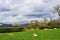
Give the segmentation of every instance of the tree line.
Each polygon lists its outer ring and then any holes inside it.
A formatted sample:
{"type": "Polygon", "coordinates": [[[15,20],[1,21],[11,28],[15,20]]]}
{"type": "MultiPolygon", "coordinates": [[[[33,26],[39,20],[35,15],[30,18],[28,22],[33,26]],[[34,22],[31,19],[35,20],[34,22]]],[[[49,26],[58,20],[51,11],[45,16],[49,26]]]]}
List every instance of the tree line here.
{"type": "MultiPolygon", "coordinates": [[[[2,28],[0,28],[0,32],[4,32],[2,33],[7,32],[13,32],[24,31],[29,30],[42,29],[51,29],[58,28],[56,29],[60,28],[60,22],[58,22],[55,20],[50,19],[50,22],[48,22],[46,18],[44,18],[44,22],[40,22],[37,20],[33,20],[27,25],[25,25],[21,26],[21,25],[16,23],[11,25],[13,26],[11,27],[4,28],[6,27],[2,28]]],[[[0,24],[0,26],[1,26],[1,25],[0,24]]]]}

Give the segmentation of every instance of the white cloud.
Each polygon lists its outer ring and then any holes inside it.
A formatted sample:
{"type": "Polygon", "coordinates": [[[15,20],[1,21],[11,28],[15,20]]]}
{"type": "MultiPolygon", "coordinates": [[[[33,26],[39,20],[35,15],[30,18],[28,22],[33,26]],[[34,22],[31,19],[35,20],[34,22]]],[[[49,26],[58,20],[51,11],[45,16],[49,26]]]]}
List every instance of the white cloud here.
{"type": "MultiPolygon", "coordinates": [[[[41,18],[28,18],[25,16],[24,15],[37,14],[41,14],[41,12],[39,12],[37,11],[37,12],[33,10],[37,10],[41,11],[39,10],[46,10],[50,8],[53,8],[54,5],[59,4],[60,4],[59,2],[60,2],[59,0],[55,0],[47,1],[47,2],[44,0],[0,0],[0,8],[6,8],[12,11],[4,11],[0,12],[0,21],[3,22],[15,22],[28,21],[35,20],[39,20],[39,21],[43,19],[41,18]],[[12,16],[15,15],[17,16],[12,16]],[[1,20],[2,19],[4,20],[1,20]]],[[[43,15],[44,14],[46,13],[43,11],[43,15]]],[[[51,14],[52,17],[54,14],[51,14]]]]}

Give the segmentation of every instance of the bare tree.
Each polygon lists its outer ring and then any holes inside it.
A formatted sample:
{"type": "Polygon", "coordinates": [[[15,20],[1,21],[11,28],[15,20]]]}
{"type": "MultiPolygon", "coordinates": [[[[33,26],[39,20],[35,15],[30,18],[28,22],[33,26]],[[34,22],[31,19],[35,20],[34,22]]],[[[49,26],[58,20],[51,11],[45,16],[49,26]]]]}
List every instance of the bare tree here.
{"type": "Polygon", "coordinates": [[[59,16],[59,18],[57,20],[59,23],[60,21],[60,5],[56,5],[54,8],[55,12],[57,12],[59,16]]]}
{"type": "Polygon", "coordinates": [[[60,17],[60,5],[56,5],[54,8],[55,12],[57,12],[59,15],[60,17]]]}

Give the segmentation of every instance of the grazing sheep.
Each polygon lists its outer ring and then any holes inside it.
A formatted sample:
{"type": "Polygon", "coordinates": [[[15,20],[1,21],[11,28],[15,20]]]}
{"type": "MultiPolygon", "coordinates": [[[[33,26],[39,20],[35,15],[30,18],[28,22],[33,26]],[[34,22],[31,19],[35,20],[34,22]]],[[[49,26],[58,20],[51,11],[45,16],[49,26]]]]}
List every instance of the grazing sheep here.
{"type": "Polygon", "coordinates": [[[53,28],[56,29],[58,28],[53,28]]]}
{"type": "Polygon", "coordinates": [[[12,33],[7,34],[10,36],[14,36],[14,34],[12,33]]]}
{"type": "Polygon", "coordinates": [[[33,33],[33,36],[36,36],[34,37],[39,36],[35,33],[33,33]]]}
{"type": "Polygon", "coordinates": [[[47,30],[49,29],[45,29],[43,30],[47,30]]]}

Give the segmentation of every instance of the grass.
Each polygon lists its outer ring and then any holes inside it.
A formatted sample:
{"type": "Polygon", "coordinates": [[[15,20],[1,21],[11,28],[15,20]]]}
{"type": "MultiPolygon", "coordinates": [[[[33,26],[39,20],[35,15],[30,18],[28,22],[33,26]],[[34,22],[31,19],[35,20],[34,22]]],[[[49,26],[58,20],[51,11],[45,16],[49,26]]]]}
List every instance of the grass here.
{"type": "Polygon", "coordinates": [[[15,36],[9,36],[10,33],[0,33],[0,40],[60,40],[60,29],[54,29],[50,30],[33,30],[25,32],[15,32],[11,33],[15,36]],[[33,33],[35,33],[39,36],[34,37],[36,36],[33,36],[33,33]]]}

